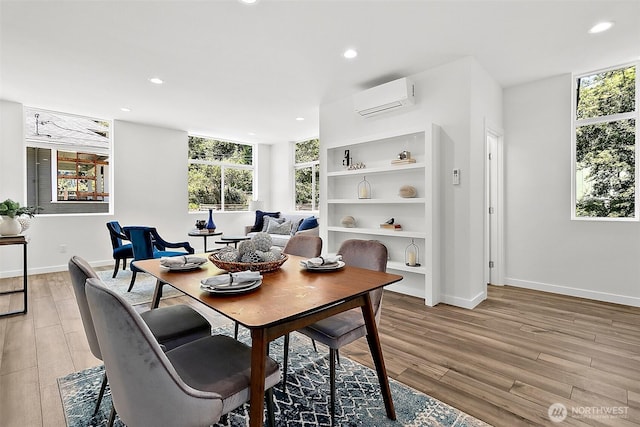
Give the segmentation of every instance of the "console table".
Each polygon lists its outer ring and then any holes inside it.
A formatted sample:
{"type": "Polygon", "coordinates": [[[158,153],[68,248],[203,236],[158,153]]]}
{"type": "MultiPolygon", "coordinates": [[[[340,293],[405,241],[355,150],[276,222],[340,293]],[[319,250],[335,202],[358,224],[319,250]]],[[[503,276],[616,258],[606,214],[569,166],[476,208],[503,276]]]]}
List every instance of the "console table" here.
{"type": "Polygon", "coordinates": [[[27,314],[27,248],[28,240],[23,236],[10,236],[4,237],[0,236],[0,246],[11,245],[23,245],[23,287],[19,289],[5,291],[1,291],[0,295],[19,293],[23,293],[23,311],[13,311],[2,313],[0,313],[0,317],[9,316],[19,314],[27,314]]]}

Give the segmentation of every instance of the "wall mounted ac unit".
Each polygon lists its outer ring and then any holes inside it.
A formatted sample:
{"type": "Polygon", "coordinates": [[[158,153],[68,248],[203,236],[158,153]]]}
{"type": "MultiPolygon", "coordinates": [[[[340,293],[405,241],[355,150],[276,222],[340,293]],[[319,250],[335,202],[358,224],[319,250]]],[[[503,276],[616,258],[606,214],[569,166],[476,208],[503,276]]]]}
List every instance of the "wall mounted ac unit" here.
{"type": "Polygon", "coordinates": [[[368,117],[382,113],[396,110],[405,106],[413,104],[415,98],[413,82],[406,78],[402,78],[366,90],[354,95],[354,107],[356,112],[364,117],[368,117]]]}

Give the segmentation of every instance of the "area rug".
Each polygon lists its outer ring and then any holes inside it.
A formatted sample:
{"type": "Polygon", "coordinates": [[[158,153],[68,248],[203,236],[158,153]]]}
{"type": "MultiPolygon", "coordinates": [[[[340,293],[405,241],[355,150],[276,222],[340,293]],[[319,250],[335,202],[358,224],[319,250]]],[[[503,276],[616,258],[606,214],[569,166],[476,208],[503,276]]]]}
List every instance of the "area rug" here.
{"type": "MultiPolygon", "coordinates": [[[[465,427],[489,426],[487,424],[433,398],[391,379],[390,386],[398,421],[389,420],[386,415],[376,374],[373,370],[342,356],[336,372],[336,426],[348,426],[465,427]]],[[[274,387],[276,426],[282,427],[330,426],[329,397],[329,366],[327,349],[320,346],[317,354],[313,349],[310,339],[293,332],[290,344],[290,359],[287,391],[283,392],[281,383],[274,387]]],[[[102,365],[57,379],[68,427],[106,426],[112,403],[108,387],[98,415],[92,416],[104,370],[102,365]]],[[[244,427],[248,425],[248,405],[244,405],[231,413],[218,427],[244,427]]],[[[271,342],[270,355],[282,363],[283,338],[271,342]]],[[[231,334],[231,327],[215,329],[214,333],[231,334]]],[[[240,340],[250,342],[249,333],[241,329],[240,340]]],[[[117,418],[114,426],[121,427],[125,425],[117,418]]]]}
{"type": "MultiPolygon", "coordinates": [[[[153,297],[156,285],[156,278],[146,273],[138,273],[133,287],[131,291],[127,292],[131,280],[132,272],[129,270],[119,271],[116,278],[112,278],[113,270],[97,271],[98,275],[108,288],[112,289],[120,295],[132,305],[137,305],[150,303],[153,297]]],[[[185,294],[168,285],[163,287],[163,294],[162,299],[177,297],[185,294]]]]}

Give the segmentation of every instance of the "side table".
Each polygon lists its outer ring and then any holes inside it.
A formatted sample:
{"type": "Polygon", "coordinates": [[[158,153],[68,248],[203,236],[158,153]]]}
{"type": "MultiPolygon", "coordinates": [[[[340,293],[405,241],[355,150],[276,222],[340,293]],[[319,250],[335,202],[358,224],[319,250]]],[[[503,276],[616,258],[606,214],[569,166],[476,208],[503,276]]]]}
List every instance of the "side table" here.
{"type": "Polygon", "coordinates": [[[242,241],[251,239],[247,236],[229,236],[227,237],[223,237],[219,239],[221,240],[214,242],[217,244],[226,244],[224,245],[228,246],[232,243],[236,249],[237,248],[237,244],[242,241]]]}
{"type": "Polygon", "coordinates": [[[189,236],[194,237],[203,237],[204,239],[204,251],[206,254],[207,250],[207,237],[212,236],[216,236],[224,234],[215,230],[211,231],[206,229],[201,230],[195,229],[188,233],[189,236]]]}
{"type": "Polygon", "coordinates": [[[27,286],[28,282],[27,277],[27,247],[28,241],[25,236],[20,235],[18,236],[14,236],[0,237],[0,246],[9,245],[23,245],[23,287],[19,289],[4,291],[0,292],[0,295],[19,293],[23,293],[23,311],[15,311],[0,313],[0,317],[9,316],[19,314],[26,314],[28,306],[27,299],[27,286]]]}

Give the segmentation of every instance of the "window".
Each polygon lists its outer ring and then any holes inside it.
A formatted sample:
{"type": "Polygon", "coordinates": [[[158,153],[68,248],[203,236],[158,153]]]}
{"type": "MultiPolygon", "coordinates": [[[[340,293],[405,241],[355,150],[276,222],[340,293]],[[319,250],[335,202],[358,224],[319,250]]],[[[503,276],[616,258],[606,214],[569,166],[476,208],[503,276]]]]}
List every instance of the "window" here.
{"type": "Polygon", "coordinates": [[[110,171],[109,162],[111,150],[111,125],[109,121],[26,107],[25,112],[25,139],[27,154],[27,205],[40,206],[40,214],[97,213],[110,213],[110,171]]]}
{"type": "Polygon", "coordinates": [[[294,163],[295,183],[295,207],[296,211],[309,211],[318,210],[319,202],[319,139],[313,139],[306,141],[295,143],[295,159],[294,163]]]}
{"type": "Polygon", "coordinates": [[[574,218],[638,219],[638,190],[636,185],[638,178],[638,145],[637,124],[638,118],[637,99],[638,95],[636,74],[637,64],[595,72],[579,76],[574,79],[575,93],[573,120],[573,139],[574,173],[573,198],[574,218]]]}
{"type": "Polygon", "coordinates": [[[188,143],[189,147],[188,174],[188,208],[190,212],[208,209],[213,209],[223,211],[239,211],[248,210],[248,203],[252,198],[254,181],[253,146],[245,144],[222,141],[203,137],[189,136],[188,143]]]}

